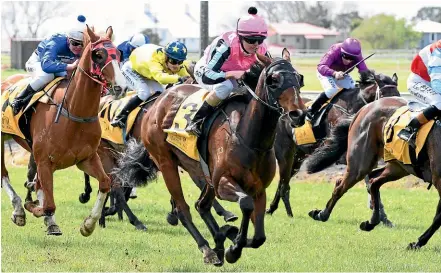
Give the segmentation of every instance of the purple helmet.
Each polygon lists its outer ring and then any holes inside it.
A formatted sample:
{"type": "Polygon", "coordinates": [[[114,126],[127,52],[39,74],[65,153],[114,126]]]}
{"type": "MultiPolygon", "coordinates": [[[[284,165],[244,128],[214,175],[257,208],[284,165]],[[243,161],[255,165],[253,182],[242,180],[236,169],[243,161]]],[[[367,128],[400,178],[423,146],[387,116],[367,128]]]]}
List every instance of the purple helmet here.
{"type": "Polygon", "coordinates": [[[351,38],[347,38],[342,44],[342,46],[341,51],[346,54],[354,56],[359,56],[361,53],[361,47],[360,43],[357,39],[351,38]]]}

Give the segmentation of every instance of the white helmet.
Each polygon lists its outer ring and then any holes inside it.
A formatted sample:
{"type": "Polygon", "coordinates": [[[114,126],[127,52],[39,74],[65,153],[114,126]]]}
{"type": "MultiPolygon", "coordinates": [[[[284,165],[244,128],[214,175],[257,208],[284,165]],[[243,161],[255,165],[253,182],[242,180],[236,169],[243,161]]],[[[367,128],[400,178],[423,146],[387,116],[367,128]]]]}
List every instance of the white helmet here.
{"type": "Polygon", "coordinates": [[[84,35],[84,33],[86,26],[85,22],[86,20],[85,16],[81,15],[80,15],[77,17],[77,21],[75,22],[73,27],[68,31],[67,36],[71,39],[79,41],[83,41],[84,35]]]}
{"type": "Polygon", "coordinates": [[[136,48],[145,44],[148,44],[150,41],[148,36],[141,33],[137,33],[139,34],[135,34],[129,41],[128,44],[136,48]]]}

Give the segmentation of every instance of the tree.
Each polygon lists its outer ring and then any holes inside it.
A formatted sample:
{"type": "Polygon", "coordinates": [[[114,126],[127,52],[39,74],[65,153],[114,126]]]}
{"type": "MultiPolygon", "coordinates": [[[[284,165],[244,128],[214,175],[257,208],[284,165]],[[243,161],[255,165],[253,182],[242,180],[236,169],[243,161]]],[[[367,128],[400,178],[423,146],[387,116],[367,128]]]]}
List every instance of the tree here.
{"type": "Polygon", "coordinates": [[[50,1],[7,1],[3,3],[2,18],[3,27],[11,38],[17,37],[20,32],[20,28],[26,27],[26,34],[22,36],[35,38],[39,35],[43,37],[43,33],[39,33],[40,27],[50,19],[64,16],[69,12],[70,2],[50,1]]]}
{"type": "Polygon", "coordinates": [[[364,19],[358,27],[352,31],[351,36],[359,39],[363,42],[367,43],[368,47],[375,49],[400,49],[404,48],[415,47],[419,41],[420,37],[420,33],[413,31],[412,26],[406,24],[406,19],[398,19],[390,15],[381,14],[368,18],[364,19]]]}
{"type": "Polygon", "coordinates": [[[332,26],[336,28],[345,37],[349,36],[349,33],[359,26],[363,20],[363,18],[359,15],[358,11],[352,11],[348,12],[344,12],[336,14],[332,22],[332,26]]]}
{"type": "Polygon", "coordinates": [[[441,23],[441,7],[424,7],[420,9],[419,9],[416,16],[412,19],[413,21],[424,20],[429,20],[441,23]]]}
{"type": "Polygon", "coordinates": [[[150,43],[158,45],[160,44],[160,38],[158,34],[153,32],[153,30],[151,29],[144,29],[141,33],[148,36],[150,40],[150,43]]]}

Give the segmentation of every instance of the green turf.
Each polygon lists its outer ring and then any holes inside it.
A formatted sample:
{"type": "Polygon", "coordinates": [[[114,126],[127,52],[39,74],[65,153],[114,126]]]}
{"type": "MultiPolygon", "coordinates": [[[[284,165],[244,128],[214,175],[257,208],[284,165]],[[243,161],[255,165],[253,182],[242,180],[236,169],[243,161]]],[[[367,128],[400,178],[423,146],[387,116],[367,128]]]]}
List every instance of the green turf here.
{"type": "MultiPolygon", "coordinates": [[[[382,198],[390,219],[397,224],[396,228],[390,229],[380,226],[369,233],[358,230],[359,223],[370,218],[370,212],[366,206],[366,191],[361,185],[350,190],[336,207],[329,221],[325,223],[313,221],[307,214],[310,209],[323,208],[333,189],[332,183],[291,182],[291,200],[294,211],[294,219],[288,218],[281,207],[274,215],[265,217],[267,241],[260,249],[244,249],[242,257],[236,264],[226,264],[221,268],[205,265],[194,241],[181,224],[175,227],[169,226],[164,218],[169,210],[169,194],[162,179],[138,190],[138,198],[129,202],[134,212],[148,227],[148,232],[138,232],[125,220],[121,223],[114,217],[108,220],[106,229],[97,228],[91,236],[86,238],[79,233],[79,225],[89,213],[96,194],[87,205],[79,203],[78,196],[83,188],[82,173],[73,168],[62,171],[55,172],[55,199],[57,206],[57,221],[64,233],[61,237],[50,237],[46,235],[42,218],[36,219],[28,213],[26,227],[17,227],[10,220],[12,209],[7,195],[2,190],[2,256],[2,271],[42,271],[46,272],[65,271],[216,271],[401,271],[439,271],[441,258],[441,231],[437,232],[425,247],[418,251],[407,251],[406,246],[417,239],[431,223],[439,197],[435,189],[428,191],[423,187],[406,189],[398,184],[393,188],[387,188],[382,191],[382,198]]],[[[213,241],[196,211],[192,208],[200,192],[184,174],[183,184],[185,197],[192,210],[193,220],[213,246],[213,241]]],[[[25,167],[9,167],[9,173],[14,185],[20,196],[24,196],[25,167]]],[[[238,204],[222,202],[227,208],[239,215],[238,204]]],[[[271,199],[276,188],[276,182],[269,187],[267,199],[271,199]]],[[[97,181],[91,180],[95,194],[97,187],[97,181]]],[[[250,227],[249,237],[254,233],[250,227]]]]}

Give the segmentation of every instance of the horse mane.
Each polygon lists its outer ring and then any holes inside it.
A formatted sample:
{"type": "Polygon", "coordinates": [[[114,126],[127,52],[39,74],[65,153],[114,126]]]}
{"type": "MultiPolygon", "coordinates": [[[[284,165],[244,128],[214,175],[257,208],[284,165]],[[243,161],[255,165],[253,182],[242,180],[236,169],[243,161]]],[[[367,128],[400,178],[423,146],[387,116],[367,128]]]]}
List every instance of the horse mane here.
{"type": "Polygon", "coordinates": [[[370,84],[375,83],[374,74],[375,76],[375,70],[367,69],[369,70],[359,72],[359,75],[360,77],[358,82],[361,84],[370,84]]]}

